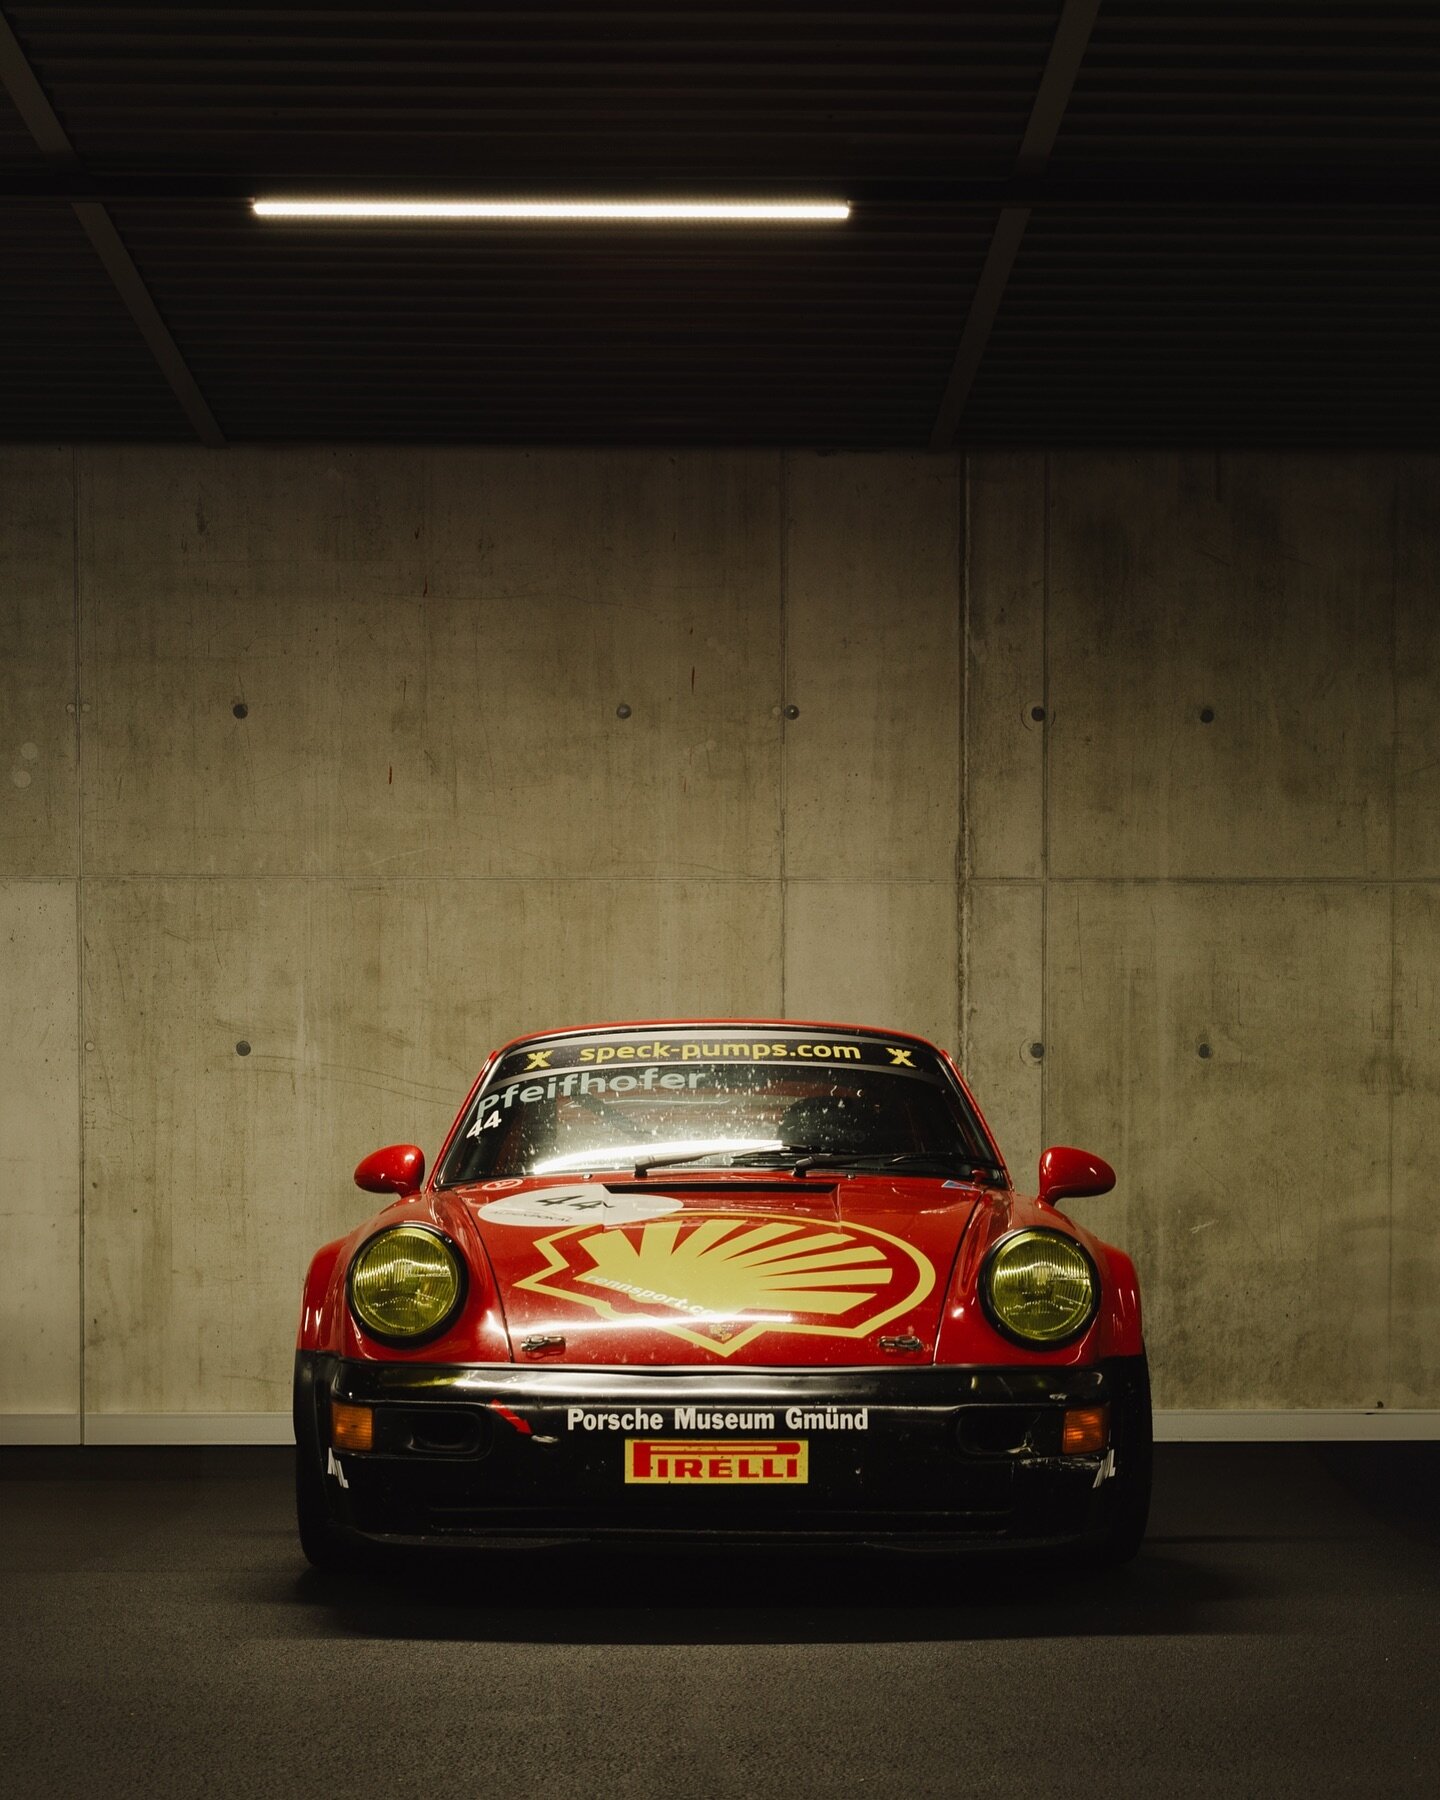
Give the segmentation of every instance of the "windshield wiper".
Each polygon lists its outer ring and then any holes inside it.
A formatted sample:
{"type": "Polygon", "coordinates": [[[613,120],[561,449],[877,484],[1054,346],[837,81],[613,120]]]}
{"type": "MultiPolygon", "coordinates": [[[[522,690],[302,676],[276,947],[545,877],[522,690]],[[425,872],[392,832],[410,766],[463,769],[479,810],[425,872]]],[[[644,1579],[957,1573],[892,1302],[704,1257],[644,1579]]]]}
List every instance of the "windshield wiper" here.
{"type": "Polygon", "coordinates": [[[712,1149],[712,1150],[638,1160],[634,1166],[634,1179],[644,1179],[654,1169],[675,1167],[727,1154],[724,1149],[712,1149]]]}
{"type": "Polygon", "coordinates": [[[734,1151],[719,1147],[711,1150],[657,1158],[646,1158],[634,1165],[635,1178],[643,1179],[651,1170],[678,1166],[722,1156],[726,1158],[725,1167],[768,1166],[793,1163],[797,1158],[822,1157],[827,1153],[816,1148],[800,1145],[773,1149],[734,1151]]]}
{"type": "Polygon", "coordinates": [[[726,1167],[787,1166],[787,1173],[801,1179],[809,1169],[824,1167],[846,1168],[871,1166],[883,1170],[908,1169],[953,1177],[978,1173],[993,1179],[1000,1178],[1000,1165],[969,1156],[952,1156],[942,1152],[837,1152],[814,1146],[797,1145],[775,1150],[728,1152],[721,1149],[646,1160],[635,1165],[635,1178],[642,1179],[652,1170],[726,1156],[726,1167]]]}
{"type": "Polygon", "coordinates": [[[952,1156],[942,1152],[909,1151],[897,1153],[875,1152],[836,1152],[820,1150],[807,1150],[800,1153],[790,1172],[801,1179],[811,1168],[835,1167],[874,1168],[882,1170],[908,1170],[917,1173],[929,1173],[953,1177],[979,1174],[997,1179],[1001,1172],[999,1166],[982,1159],[952,1156]]]}

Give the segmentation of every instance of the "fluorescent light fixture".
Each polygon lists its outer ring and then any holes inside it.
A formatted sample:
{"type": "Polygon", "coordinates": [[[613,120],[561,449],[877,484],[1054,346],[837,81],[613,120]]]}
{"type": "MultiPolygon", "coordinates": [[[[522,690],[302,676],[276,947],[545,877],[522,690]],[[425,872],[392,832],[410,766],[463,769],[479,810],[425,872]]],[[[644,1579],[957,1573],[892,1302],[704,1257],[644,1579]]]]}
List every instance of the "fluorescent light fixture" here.
{"type": "Polygon", "coordinates": [[[806,200],[778,201],[712,200],[524,200],[254,199],[251,207],[256,216],[268,218],[374,221],[400,220],[534,222],[555,221],[660,224],[683,223],[838,223],[849,219],[851,208],[847,202],[806,200]]]}

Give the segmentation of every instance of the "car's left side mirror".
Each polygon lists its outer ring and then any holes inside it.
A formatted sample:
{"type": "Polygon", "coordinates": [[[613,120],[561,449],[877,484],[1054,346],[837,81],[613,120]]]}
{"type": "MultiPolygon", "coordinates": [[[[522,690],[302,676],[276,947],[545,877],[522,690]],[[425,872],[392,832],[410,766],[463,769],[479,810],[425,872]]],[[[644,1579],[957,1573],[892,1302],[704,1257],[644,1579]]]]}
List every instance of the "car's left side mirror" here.
{"type": "Polygon", "coordinates": [[[1116,1181],[1115,1171],[1108,1163],[1086,1151],[1066,1146],[1055,1146],[1045,1150],[1040,1157],[1038,1193],[1041,1201],[1053,1205],[1064,1198],[1100,1195],[1114,1188],[1116,1181]]]}
{"type": "Polygon", "coordinates": [[[404,1144],[385,1147],[370,1154],[357,1165],[353,1176],[357,1186],[364,1190],[379,1193],[393,1193],[403,1196],[418,1192],[425,1176],[426,1162],[423,1151],[418,1146],[404,1144]]]}

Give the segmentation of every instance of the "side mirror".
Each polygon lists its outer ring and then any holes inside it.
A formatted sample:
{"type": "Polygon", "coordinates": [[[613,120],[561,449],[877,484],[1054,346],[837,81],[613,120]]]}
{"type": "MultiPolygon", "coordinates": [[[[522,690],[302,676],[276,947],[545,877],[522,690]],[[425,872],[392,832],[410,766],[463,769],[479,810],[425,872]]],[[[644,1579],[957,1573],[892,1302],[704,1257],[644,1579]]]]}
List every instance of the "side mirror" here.
{"type": "Polygon", "coordinates": [[[382,1148],[370,1154],[357,1165],[353,1176],[357,1186],[364,1190],[379,1193],[393,1193],[404,1196],[418,1192],[425,1176],[426,1162],[423,1151],[418,1146],[403,1144],[382,1148]]]}
{"type": "Polygon", "coordinates": [[[1115,1171],[1108,1163],[1086,1151],[1066,1146],[1056,1146],[1044,1150],[1039,1161],[1039,1198],[1052,1206],[1063,1198],[1101,1195],[1114,1188],[1116,1181],[1115,1171]]]}

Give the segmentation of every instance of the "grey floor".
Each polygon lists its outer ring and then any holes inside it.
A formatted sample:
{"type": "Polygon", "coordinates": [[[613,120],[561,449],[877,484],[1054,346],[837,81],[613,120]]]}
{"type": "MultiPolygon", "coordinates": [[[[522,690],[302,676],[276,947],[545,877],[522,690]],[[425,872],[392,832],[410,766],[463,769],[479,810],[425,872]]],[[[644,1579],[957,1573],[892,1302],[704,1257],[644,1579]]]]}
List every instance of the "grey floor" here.
{"type": "Polygon", "coordinates": [[[1440,1782],[1440,1444],[1371,1446],[1161,1447],[1151,1541],[1133,1568],[1106,1579],[908,1560],[653,1560],[595,1555],[431,1564],[370,1583],[323,1581],[302,1564],[290,1524],[288,1453],[275,1451],[0,1451],[0,1791],[18,1796],[136,1795],[537,1796],[1000,1795],[1435,1795],[1440,1782]]]}

